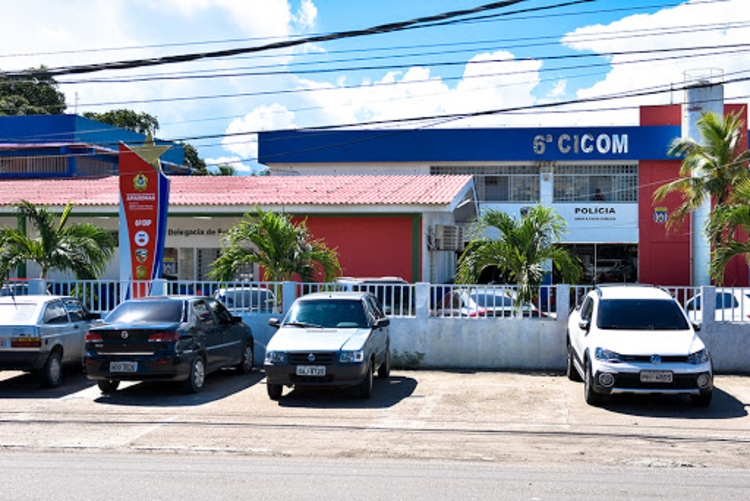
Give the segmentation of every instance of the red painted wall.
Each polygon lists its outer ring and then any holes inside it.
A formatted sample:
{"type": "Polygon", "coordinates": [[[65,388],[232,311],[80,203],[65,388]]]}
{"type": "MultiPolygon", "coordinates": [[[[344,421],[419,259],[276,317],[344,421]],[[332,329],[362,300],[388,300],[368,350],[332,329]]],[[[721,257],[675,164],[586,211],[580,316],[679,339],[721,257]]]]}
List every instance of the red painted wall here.
{"type": "MultiPolygon", "coordinates": [[[[398,276],[410,282],[413,282],[413,272],[418,272],[422,269],[413,270],[413,218],[409,216],[337,216],[333,217],[316,215],[307,218],[307,227],[314,238],[323,240],[328,247],[337,249],[344,276],[361,277],[398,276]]],[[[297,222],[303,218],[294,218],[297,222]]]]}

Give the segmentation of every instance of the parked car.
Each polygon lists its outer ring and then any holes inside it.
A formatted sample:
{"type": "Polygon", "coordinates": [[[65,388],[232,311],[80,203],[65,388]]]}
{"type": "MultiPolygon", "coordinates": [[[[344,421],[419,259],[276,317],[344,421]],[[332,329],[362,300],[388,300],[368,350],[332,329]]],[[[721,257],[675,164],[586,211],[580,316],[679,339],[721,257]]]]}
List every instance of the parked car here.
{"type": "Polygon", "coordinates": [[[393,276],[386,276],[382,277],[367,277],[363,278],[353,277],[337,277],[334,282],[341,287],[343,291],[361,291],[370,292],[376,296],[382,307],[384,312],[387,316],[392,315],[398,315],[405,316],[414,314],[415,299],[413,289],[409,287],[409,283],[402,278],[393,276]]]}
{"type": "Polygon", "coordinates": [[[233,287],[221,288],[215,292],[214,298],[224,304],[229,310],[268,313],[277,311],[276,298],[273,291],[255,286],[243,286],[239,287],[233,287]]]}
{"type": "Polygon", "coordinates": [[[669,292],[658,287],[643,285],[596,286],[587,294],[581,306],[570,312],[567,334],[567,377],[572,380],[583,380],[585,401],[591,405],[599,405],[604,395],[625,393],[644,394],[687,394],[695,405],[709,406],[713,390],[713,372],[711,359],[708,351],[680,305],[669,292]]]}
{"type": "MultiPolygon", "coordinates": [[[[746,288],[716,288],[715,317],[716,322],[717,321],[750,322],[750,289],[746,288]]],[[[699,323],[703,321],[701,302],[702,296],[700,292],[686,302],[685,309],[688,316],[692,321],[699,323]]]]}
{"type": "Polygon", "coordinates": [[[356,387],[359,398],[371,398],[374,372],[381,378],[388,378],[390,374],[390,349],[389,320],[384,314],[377,298],[369,292],[321,292],[303,296],[295,301],[283,321],[273,318],[269,320],[269,325],[278,328],[268,344],[264,363],[268,395],[273,401],[281,398],[284,386],[325,386],[356,387]]]}
{"type": "Polygon", "coordinates": [[[211,297],[197,296],[162,296],[125,300],[107,315],[103,325],[93,328],[86,334],[85,343],[84,366],[88,378],[96,381],[101,391],[105,393],[115,392],[121,381],[183,381],[188,392],[197,392],[203,387],[206,374],[227,367],[234,367],[242,374],[249,374],[253,368],[254,340],[251,330],[238,316],[232,316],[225,306],[211,297]]]}
{"type": "Polygon", "coordinates": [[[99,313],[91,313],[77,298],[65,296],[40,295],[0,296],[0,370],[18,370],[38,373],[42,384],[48,387],[57,387],[62,379],[64,364],[82,364],[85,335],[89,327],[99,322],[100,317],[99,313]]]}
{"type": "MultiPolygon", "coordinates": [[[[514,307],[516,296],[515,292],[511,289],[479,286],[468,288],[458,287],[451,290],[439,301],[434,311],[434,316],[453,317],[510,317],[514,315],[514,307]]],[[[521,306],[522,317],[537,317],[544,316],[533,303],[528,303],[521,306]]]]}

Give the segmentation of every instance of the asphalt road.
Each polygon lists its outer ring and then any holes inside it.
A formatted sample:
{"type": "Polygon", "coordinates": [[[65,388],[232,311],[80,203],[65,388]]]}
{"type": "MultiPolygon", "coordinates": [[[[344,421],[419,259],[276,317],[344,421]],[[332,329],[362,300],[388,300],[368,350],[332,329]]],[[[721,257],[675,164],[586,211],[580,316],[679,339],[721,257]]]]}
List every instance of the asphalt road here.
{"type": "MultiPolygon", "coordinates": [[[[383,470],[407,468],[428,489],[433,475],[440,479],[440,466],[421,477],[417,473],[422,466],[448,463],[459,470],[489,469],[485,481],[489,484],[503,476],[514,485],[509,492],[523,493],[523,497],[492,497],[496,499],[535,499],[534,491],[521,489],[523,479],[547,470],[551,474],[538,482],[554,482],[563,473],[603,482],[576,493],[576,499],[631,499],[626,494],[643,491],[627,478],[655,477],[651,489],[678,487],[684,495],[662,499],[693,499],[690,482],[674,484],[686,476],[696,481],[695,493],[718,486],[709,479],[733,479],[722,499],[732,499],[735,487],[748,493],[750,464],[750,377],[717,375],[714,403],[706,409],[692,407],[686,397],[617,397],[596,408],[583,402],[583,387],[559,374],[536,374],[415,371],[394,371],[389,381],[377,380],[372,400],[357,400],[351,393],[327,391],[286,391],[280,403],[268,400],[262,371],[243,376],[227,371],[209,376],[203,393],[188,396],[175,384],[128,384],[112,396],[105,396],[80,373],[67,375],[61,388],[40,390],[32,376],[11,372],[0,373],[0,487],[8,482],[33,482],[33,469],[23,481],[5,474],[24,458],[46,457],[52,464],[36,472],[43,476],[60,457],[76,458],[63,466],[110,456],[126,464],[152,464],[159,468],[173,468],[176,481],[184,461],[224,464],[271,464],[286,472],[285,462],[309,466],[308,476],[300,475],[301,485],[317,485],[314,466],[329,461],[336,465],[376,464],[383,470]],[[601,493],[613,487],[622,497],[601,493]],[[512,474],[515,468],[524,468],[525,477],[512,474]]],[[[568,499],[566,492],[549,491],[537,499],[568,499]]],[[[246,485],[247,493],[256,493],[259,484],[270,489],[272,485],[257,479],[257,485],[246,485]]],[[[396,494],[402,487],[396,480],[390,484],[396,494]]],[[[466,488],[480,499],[483,493],[466,488]]]]}

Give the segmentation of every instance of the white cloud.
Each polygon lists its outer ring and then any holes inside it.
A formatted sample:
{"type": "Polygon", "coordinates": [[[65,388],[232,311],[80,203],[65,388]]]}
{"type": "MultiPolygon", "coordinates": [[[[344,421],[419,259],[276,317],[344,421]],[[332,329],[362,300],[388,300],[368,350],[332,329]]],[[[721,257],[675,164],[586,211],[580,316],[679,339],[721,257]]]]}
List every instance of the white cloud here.
{"type": "Polygon", "coordinates": [[[300,7],[295,17],[295,21],[299,27],[305,29],[314,27],[317,16],[317,9],[312,0],[302,0],[300,7]]]}
{"type": "Polygon", "coordinates": [[[218,166],[223,165],[231,165],[235,170],[236,175],[245,175],[253,173],[253,168],[245,164],[241,158],[233,156],[223,156],[215,158],[205,159],[207,165],[207,169],[211,172],[218,172],[218,166]]]}
{"type": "Polygon", "coordinates": [[[280,104],[275,103],[269,106],[260,106],[242,118],[233,120],[226,130],[227,137],[222,142],[222,146],[227,150],[237,155],[245,161],[254,161],[258,154],[258,145],[257,134],[244,135],[247,133],[268,130],[295,128],[295,115],[280,104]]]}

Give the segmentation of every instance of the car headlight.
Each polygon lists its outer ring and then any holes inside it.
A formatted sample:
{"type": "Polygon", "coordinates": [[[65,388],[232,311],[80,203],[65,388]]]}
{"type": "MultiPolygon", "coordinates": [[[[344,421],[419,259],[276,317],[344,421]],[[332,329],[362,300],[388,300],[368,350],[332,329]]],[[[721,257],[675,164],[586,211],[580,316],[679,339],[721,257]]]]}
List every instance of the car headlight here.
{"type": "Polygon", "coordinates": [[[277,351],[267,351],[265,357],[265,364],[285,364],[287,359],[286,353],[277,351]]]}
{"type": "Polygon", "coordinates": [[[710,360],[710,356],[708,350],[704,348],[704,349],[698,351],[687,356],[687,363],[696,365],[708,362],[710,360]]]}
{"type": "Polygon", "coordinates": [[[364,359],[364,353],[361,349],[356,351],[347,351],[341,352],[340,359],[340,363],[361,363],[364,359]]]}
{"type": "Polygon", "coordinates": [[[595,358],[598,360],[607,362],[614,363],[624,362],[624,357],[618,353],[613,351],[602,348],[596,348],[595,353],[595,358]]]}

